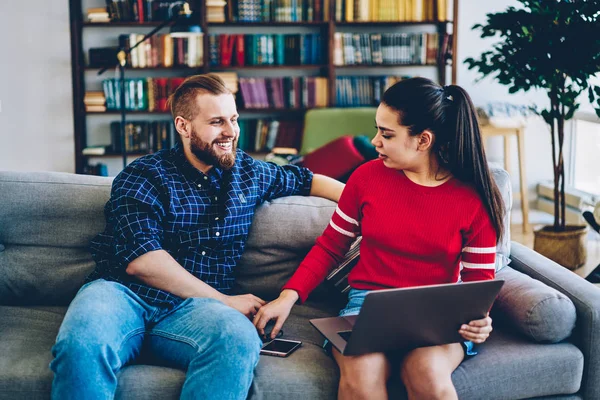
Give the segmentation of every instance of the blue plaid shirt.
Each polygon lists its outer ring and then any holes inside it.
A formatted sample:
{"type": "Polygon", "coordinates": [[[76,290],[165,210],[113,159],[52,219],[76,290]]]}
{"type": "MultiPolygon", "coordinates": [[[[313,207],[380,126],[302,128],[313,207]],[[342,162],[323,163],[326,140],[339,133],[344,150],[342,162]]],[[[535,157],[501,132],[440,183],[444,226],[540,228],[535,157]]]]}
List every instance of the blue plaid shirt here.
{"type": "Polygon", "coordinates": [[[95,271],[88,277],[88,281],[101,278],[122,283],[150,304],[168,307],[176,306],[182,299],[170,293],[146,285],[125,272],[129,263],[147,252],[162,249],[166,251],[181,265],[196,277],[223,293],[230,293],[234,283],[233,270],[242,255],[256,208],[265,201],[289,195],[309,195],[313,176],[309,170],[295,166],[279,166],[254,159],[238,149],[235,165],[229,171],[214,167],[206,175],[193,167],[185,158],[182,147],[179,143],[174,148],[143,157],[133,162],[114,179],[110,200],[105,205],[106,230],[94,238],[91,247],[92,255],[97,264],[95,271]]]}

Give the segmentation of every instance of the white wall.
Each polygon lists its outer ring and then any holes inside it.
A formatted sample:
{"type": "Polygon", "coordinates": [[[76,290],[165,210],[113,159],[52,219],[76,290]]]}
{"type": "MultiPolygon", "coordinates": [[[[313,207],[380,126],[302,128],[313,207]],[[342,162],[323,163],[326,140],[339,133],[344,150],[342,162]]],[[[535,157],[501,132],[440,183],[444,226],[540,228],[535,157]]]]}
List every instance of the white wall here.
{"type": "MultiPolygon", "coordinates": [[[[505,102],[522,105],[529,105],[538,104],[541,109],[549,102],[545,93],[537,91],[525,93],[509,94],[507,86],[500,85],[491,78],[487,78],[479,81],[480,75],[474,70],[468,70],[463,61],[469,57],[476,58],[494,43],[493,39],[480,39],[480,30],[472,31],[473,24],[486,22],[486,13],[500,12],[511,6],[515,6],[519,4],[516,0],[496,0],[492,1],[470,0],[459,0],[459,28],[458,59],[460,63],[458,69],[457,83],[465,88],[470,94],[476,105],[483,105],[490,102],[505,102]]],[[[530,193],[529,200],[535,199],[535,186],[539,181],[552,179],[552,168],[551,139],[548,127],[540,117],[529,117],[525,135],[525,162],[526,178],[530,193]]],[[[493,161],[501,162],[503,158],[503,148],[502,137],[488,139],[488,157],[493,161]]],[[[518,187],[518,171],[516,139],[512,139],[511,160],[511,174],[514,188],[518,187]]]]}
{"type": "Polygon", "coordinates": [[[36,170],[74,172],[74,156],[70,41],[68,0],[34,0],[26,3],[12,0],[0,0],[0,85],[0,170],[36,170]]]}
{"type": "MultiPolygon", "coordinates": [[[[70,63],[70,41],[67,0],[33,0],[24,9],[17,1],[0,0],[0,37],[11,38],[0,43],[0,103],[0,169],[21,170],[74,171],[71,68],[70,63]]],[[[514,0],[483,1],[479,0],[460,0],[459,14],[458,73],[458,83],[468,90],[477,105],[495,101],[504,101],[522,105],[537,102],[541,105],[548,101],[543,93],[533,93],[509,95],[505,86],[500,85],[489,79],[475,83],[477,73],[468,70],[462,62],[466,57],[478,55],[488,47],[490,42],[479,38],[478,32],[472,31],[471,27],[476,23],[485,21],[485,13],[504,10],[507,6],[519,4],[514,0]]],[[[547,126],[539,119],[532,119],[528,125],[526,137],[526,167],[528,184],[532,191],[537,181],[551,179],[550,139],[547,126]]],[[[490,139],[488,152],[491,159],[499,162],[502,158],[502,144],[499,138],[490,139]]],[[[511,169],[516,184],[516,145],[513,159],[515,166],[511,169]]]]}

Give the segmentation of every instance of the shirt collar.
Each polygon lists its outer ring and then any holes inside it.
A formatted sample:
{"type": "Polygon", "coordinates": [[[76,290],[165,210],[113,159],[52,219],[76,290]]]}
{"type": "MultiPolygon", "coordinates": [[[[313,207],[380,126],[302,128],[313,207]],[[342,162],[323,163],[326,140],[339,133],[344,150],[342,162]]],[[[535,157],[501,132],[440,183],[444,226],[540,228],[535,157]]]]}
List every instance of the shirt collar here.
{"type": "Polygon", "coordinates": [[[211,168],[207,174],[205,174],[193,166],[187,159],[181,142],[177,142],[171,150],[173,161],[176,166],[181,170],[183,175],[189,180],[195,182],[200,180],[204,178],[204,176],[213,177],[218,180],[222,177],[223,173],[222,169],[220,167],[214,166],[211,168]]]}

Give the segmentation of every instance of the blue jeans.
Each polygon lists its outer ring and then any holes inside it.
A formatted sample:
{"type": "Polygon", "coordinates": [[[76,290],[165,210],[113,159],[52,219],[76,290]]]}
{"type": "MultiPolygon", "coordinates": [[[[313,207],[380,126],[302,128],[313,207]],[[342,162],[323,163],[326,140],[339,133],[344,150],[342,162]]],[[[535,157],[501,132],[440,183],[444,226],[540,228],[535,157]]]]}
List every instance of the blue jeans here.
{"type": "Polygon", "coordinates": [[[146,303],[128,288],[118,283],[99,279],[83,286],[69,307],[52,350],[54,358],[50,365],[53,372],[52,399],[114,399],[117,385],[117,372],[124,366],[133,362],[140,353],[143,346],[159,364],[187,371],[180,399],[246,399],[253,377],[253,371],[258,362],[262,343],[253,325],[244,315],[216,300],[205,298],[189,298],[171,310],[154,307],[146,303]]]}

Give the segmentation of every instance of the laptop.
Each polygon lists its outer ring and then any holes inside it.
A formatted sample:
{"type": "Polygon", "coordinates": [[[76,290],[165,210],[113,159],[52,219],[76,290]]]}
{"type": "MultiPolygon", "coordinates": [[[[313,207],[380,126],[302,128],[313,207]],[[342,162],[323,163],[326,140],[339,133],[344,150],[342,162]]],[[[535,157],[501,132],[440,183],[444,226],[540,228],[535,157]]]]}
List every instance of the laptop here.
{"type": "Polygon", "coordinates": [[[504,281],[498,279],[494,280],[424,286],[408,288],[378,290],[367,293],[360,314],[351,316],[311,319],[310,323],[344,355],[358,355],[375,352],[406,351],[419,347],[445,344],[465,341],[458,332],[461,325],[472,320],[484,318],[490,309],[504,281]]]}

